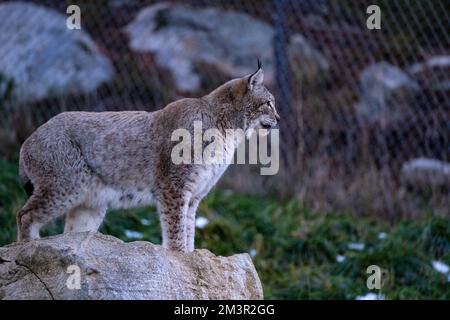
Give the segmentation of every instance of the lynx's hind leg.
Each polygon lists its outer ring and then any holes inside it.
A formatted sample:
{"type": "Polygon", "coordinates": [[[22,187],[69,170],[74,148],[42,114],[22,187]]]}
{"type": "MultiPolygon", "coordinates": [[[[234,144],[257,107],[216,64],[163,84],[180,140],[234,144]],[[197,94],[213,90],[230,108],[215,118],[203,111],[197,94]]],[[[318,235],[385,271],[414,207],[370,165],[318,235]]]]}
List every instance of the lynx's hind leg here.
{"type": "Polygon", "coordinates": [[[106,213],[106,208],[88,208],[83,206],[75,209],[68,213],[65,218],[65,224],[64,233],[73,232],[97,232],[103,220],[106,213]]]}
{"type": "Polygon", "coordinates": [[[92,186],[93,173],[90,167],[86,163],[79,146],[64,130],[64,126],[53,126],[49,124],[42,126],[23,143],[20,154],[20,181],[25,184],[30,183],[34,188],[31,196],[23,208],[18,212],[17,219],[18,241],[29,240],[39,238],[39,230],[43,225],[60,216],[66,215],[84,202],[92,186]]]}
{"type": "Polygon", "coordinates": [[[66,197],[66,192],[39,188],[36,189],[24,206],[17,214],[17,241],[25,241],[37,239],[41,236],[39,234],[40,228],[52,220],[69,212],[73,208],[74,204],[77,200],[76,198],[66,197]]]}

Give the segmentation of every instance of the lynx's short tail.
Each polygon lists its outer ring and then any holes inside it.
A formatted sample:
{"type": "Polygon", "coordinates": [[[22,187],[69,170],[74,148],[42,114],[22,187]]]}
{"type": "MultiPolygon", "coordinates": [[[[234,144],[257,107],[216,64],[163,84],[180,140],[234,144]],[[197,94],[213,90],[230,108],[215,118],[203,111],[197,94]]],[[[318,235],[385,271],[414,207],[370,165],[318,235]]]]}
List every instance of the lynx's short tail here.
{"type": "Polygon", "coordinates": [[[20,151],[19,168],[19,178],[20,182],[24,188],[24,189],[28,196],[29,197],[33,194],[34,188],[34,187],[31,181],[27,175],[26,172],[24,160],[22,152],[22,148],[20,151]]]}

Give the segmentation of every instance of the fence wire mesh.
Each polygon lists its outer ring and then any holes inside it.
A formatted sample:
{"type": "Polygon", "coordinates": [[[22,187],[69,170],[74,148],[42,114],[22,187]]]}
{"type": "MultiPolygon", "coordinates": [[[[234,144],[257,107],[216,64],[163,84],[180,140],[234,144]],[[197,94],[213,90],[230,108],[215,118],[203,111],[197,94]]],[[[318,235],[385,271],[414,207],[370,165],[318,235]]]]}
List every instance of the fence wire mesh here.
{"type": "Polygon", "coordinates": [[[216,1],[201,0],[156,2],[129,0],[68,1],[44,0],[0,3],[0,154],[12,159],[17,157],[17,148],[35,128],[59,112],[70,110],[156,110],[179,97],[203,95],[227,80],[251,72],[255,67],[257,57],[263,61],[267,85],[274,93],[282,119],[280,123],[282,167],[278,177],[259,177],[249,168],[232,168],[223,183],[248,192],[277,192],[295,197],[315,206],[367,214],[381,214],[391,217],[420,214],[425,208],[449,214],[450,148],[450,1],[361,1],[306,0],[216,1]],[[81,8],[81,30],[69,30],[66,26],[66,8],[73,3],[81,8]],[[380,8],[381,29],[369,30],[366,24],[368,18],[367,7],[374,4],[380,8]]]}

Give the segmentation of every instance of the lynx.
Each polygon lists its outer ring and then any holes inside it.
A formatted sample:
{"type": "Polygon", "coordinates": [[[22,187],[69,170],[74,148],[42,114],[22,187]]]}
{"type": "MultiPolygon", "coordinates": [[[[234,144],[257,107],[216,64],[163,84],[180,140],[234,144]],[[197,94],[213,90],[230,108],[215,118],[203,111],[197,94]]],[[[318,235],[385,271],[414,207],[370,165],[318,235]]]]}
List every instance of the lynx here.
{"type": "MultiPolygon", "coordinates": [[[[187,98],[170,103],[163,109],[153,112],[132,111],[116,112],[64,112],[54,117],[37,129],[23,144],[20,151],[19,170],[20,180],[29,196],[26,203],[17,215],[18,241],[26,241],[39,238],[40,227],[60,216],[65,216],[64,232],[96,232],[103,221],[107,208],[127,208],[156,205],[161,223],[163,247],[188,253],[194,250],[195,216],[199,203],[216,183],[227,167],[227,163],[216,165],[194,164],[174,164],[171,160],[171,151],[176,142],[171,141],[171,133],[179,127],[192,131],[194,121],[202,121],[203,129],[216,128],[222,133],[227,129],[242,129],[246,133],[256,129],[275,127],[280,119],[275,107],[274,97],[263,84],[264,73],[259,62],[257,71],[242,78],[230,80],[207,95],[197,99],[187,98]]],[[[235,144],[223,143],[225,157],[232,157],[236,148],[235,144]]]]}

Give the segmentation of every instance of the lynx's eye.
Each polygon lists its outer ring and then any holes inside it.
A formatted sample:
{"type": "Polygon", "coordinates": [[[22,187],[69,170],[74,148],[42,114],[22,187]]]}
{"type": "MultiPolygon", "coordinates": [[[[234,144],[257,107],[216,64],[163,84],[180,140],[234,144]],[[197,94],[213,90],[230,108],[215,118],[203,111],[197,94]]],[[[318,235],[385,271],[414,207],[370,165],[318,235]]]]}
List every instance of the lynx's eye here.
{"type": "Polygon", "coordinates": [[[265,101],[267,102],[262,103],[257,107],[260,108],[267,106],[272,107],[271,102],[269,101],[265,101]]]}
{"type": "Polygon", "coordinates": [[[269,108],[274,111],[275,111],[275,109],[274,105],[272,101],[269,101],[265,103],[269,106],[269,108]]]}

